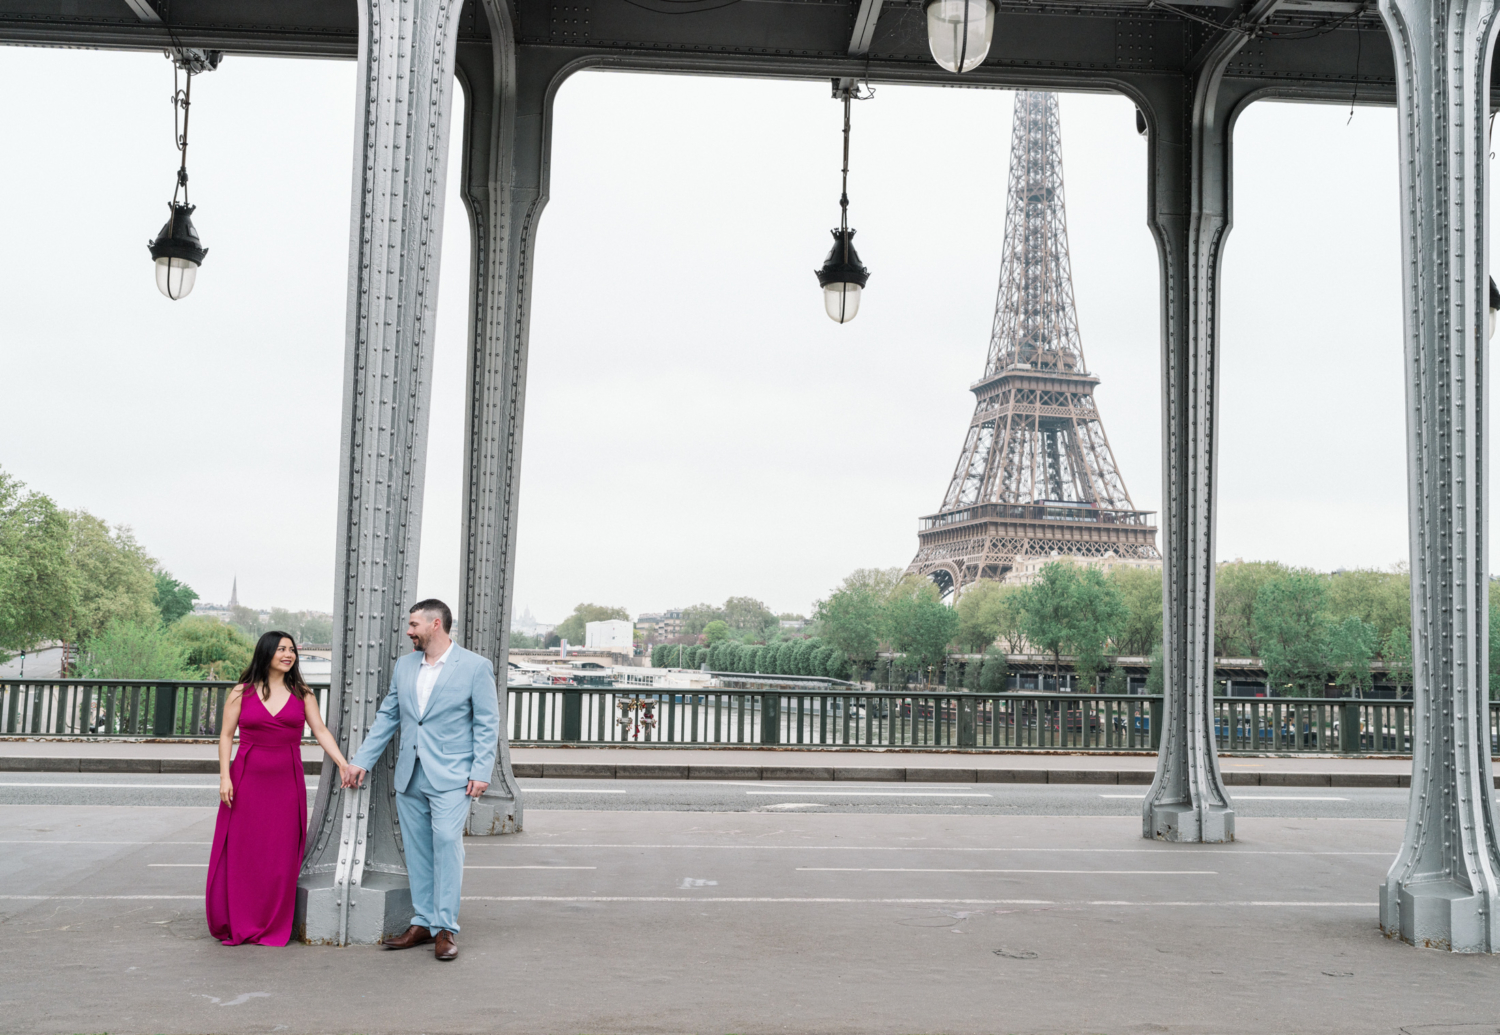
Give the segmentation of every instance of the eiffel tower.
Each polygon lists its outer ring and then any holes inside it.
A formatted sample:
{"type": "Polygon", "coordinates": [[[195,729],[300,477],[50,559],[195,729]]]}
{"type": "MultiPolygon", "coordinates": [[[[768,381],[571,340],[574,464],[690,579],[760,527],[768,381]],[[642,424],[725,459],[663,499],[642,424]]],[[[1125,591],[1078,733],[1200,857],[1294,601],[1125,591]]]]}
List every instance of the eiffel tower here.
{"type": "Polygon", "coordinates": [[[997,302],[984,377],[970,386],[978,401],[941,510],[920,520],[918,553],[906,572],[932,578],[945,596],[982,579],[1023,580],[1048,559],[1058,555],[1095,563],[1160,564],[1153,512],[1135,510],[1118,469],[1091,393],[1100,380],[1087,372],[1077,323],[1066,231],[1058,102],[1055,93],[1024,91],[1016,93],[1003,257],[997,302]]]}

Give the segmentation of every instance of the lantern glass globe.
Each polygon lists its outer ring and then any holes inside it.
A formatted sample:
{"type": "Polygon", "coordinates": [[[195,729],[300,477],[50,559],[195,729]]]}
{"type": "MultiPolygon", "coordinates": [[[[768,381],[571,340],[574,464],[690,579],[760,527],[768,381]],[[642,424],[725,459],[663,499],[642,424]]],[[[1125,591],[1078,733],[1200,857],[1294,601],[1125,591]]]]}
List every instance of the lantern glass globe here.
{"type": "Polygon", "coordinates": [[[839,324],[846,323],[854,319],[858,312],[862,288],[859,284],[844,282],[828,283],[824,288],[825,309],[829,317],[839,324]]]}
{"type": "Polygon", "coordinates": [[[930,0],[926,8],[929,46],[934,60],[947,71],[958,73],[967,72],[980,65],[988,54],[993,34],[995,8],[992,0],[930,0]]]}
{"type": "Polygon", "coordinates": [[[176,300],[185,297],[193,290],[198,264],[186,259],[161,257],[155,260],[156,283],[160,292],[170,299],[176,300]]]}

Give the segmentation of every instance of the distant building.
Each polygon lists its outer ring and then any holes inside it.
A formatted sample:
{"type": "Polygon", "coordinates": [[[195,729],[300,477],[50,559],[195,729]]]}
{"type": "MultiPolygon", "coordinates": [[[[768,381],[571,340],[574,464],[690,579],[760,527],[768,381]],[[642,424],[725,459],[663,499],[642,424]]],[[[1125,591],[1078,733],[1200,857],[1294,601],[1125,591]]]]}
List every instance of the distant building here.
{"type": "Polygon", "coordinates": [[[512,631],[521,633],[530,636],[540,636],[544,637],[555,630],[555,625],[537,622],[529,608],[524,609],[520,617],[512,621],[512,631]]]}
{"type": "Polygon", "coordinates": [[[634,647],[633,633],[635,628],[629,620],[609,620],[598,622],[590,622],[585,625],[586,640],[585,647],[589,649],[601,649],[633,653],[634,647]]]}
{"type": "Polygon", "coordinates": [[[660,642],[673,640],[683,635],[683,623],[681,609],[656,613],[643,613],[638,616],[635,625],[645,636],[648,641],[660,642]]]}
{"type": "Polygon", "coordinates": [[[1108,550],[1103,556],[1090,558],[1073,555],[1061,555],[1055,551],[1049,556],[1033,556],[1017,560],[1016,564],[1005,576],[1003,580],[1006,584],[1027,584],[1036,580],[1045,564],[1064,560],[1082,567],[1096,568],[1107,574],[1116,567],[1142,568],[1161,571],[1163,561],[1158,557],[1153,558],[1121,557],[1108,550]]]}
{"type": "Polygon", "coordinates": [[[806,619],[781,619],[779,622],[779,627],[784,630],[796,631],[800,631],[808,624],[806,619]]]}

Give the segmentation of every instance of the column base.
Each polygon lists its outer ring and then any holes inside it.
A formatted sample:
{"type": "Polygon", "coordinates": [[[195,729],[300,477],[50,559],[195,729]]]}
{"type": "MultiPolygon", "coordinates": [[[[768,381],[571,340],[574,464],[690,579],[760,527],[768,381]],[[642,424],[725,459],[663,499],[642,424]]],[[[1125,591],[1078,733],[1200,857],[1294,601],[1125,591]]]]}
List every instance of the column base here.
{"type": "Polygon", "coordinates": [[[1234,841],[1234,810],[1219,806],[1210,807],[1204,815],[1189,803],[1169,802],[1151,805],[1149,812],[1147,836],[1159,840],[1198,843],[1221,843],[1234,841]]]}
{"type": "Polygon", "coordinates": [[[1432,881],[1403,885],[1393,879],[1382,886],[1380,896],[1380,925],[1387,937],[1398,938],[1419,948],[1430,948],[1465,953],[1492,953],[1500,942],[1493,908],[1487,908],[1485,897],[1453,881],[1432,881]]]}
{"type": "MultiPolygon", "coordinates": [[[[378,944],[387,937],[402,933],[410,926],[413,910],[410,890],[405,875],[367,871],[360,884],[353,891],[345,944],[378,944]]],[[[339,944],[339,906],[337,889],[331,884],[333,873],[323,873],[303,877],[298,884],[293,934],[296,939],[309,944],[339,944]]]]}
{"type": "Polygon", "coordinates": [[[508,796],[492,795],[487,792],[471,803],[470,813],[465,828],[465,834],[469,836],[488,836],[517,833],[521,831],[515,800],[508,796]]]}

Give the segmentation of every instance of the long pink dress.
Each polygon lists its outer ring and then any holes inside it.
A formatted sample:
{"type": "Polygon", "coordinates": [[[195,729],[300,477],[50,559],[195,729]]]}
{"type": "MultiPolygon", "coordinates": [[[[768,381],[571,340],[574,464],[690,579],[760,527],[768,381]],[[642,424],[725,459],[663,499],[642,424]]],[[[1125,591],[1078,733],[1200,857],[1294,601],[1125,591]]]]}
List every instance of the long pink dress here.
{"type": "Polygon", "coordinates": [[[240,746],[230,768],[234,792],[232,809],[220,802],[206,885],[206,910],[209,932],[228,946],[251,942],[283,947],[291,938],[297,884],[307,829],[306,786],[300,748],[305,718],[303,699],[294,696],[273,716],[254,687],[244,687],[239,725],[240,746]]]}

